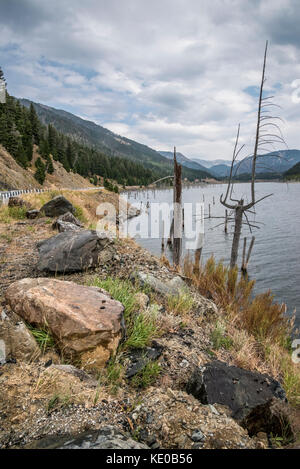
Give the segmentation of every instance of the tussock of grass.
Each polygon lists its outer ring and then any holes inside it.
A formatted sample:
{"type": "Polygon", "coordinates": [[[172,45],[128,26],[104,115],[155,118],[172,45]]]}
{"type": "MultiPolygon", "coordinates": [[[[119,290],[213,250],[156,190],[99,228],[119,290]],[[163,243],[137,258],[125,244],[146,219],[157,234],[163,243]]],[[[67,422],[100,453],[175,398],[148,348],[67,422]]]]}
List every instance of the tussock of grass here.
{"type": "Polygon", "coordinates": [[[136,290],[129,280],[122,280],[112,277],[108,277],[103,280],[96,277],[88,284],[104,289],[116,300],[119,301],[123,304],[124,308],[124,313],[125,321],[129,321],[133,313],[136,309],[137,305],[137,300],[135,296],[137,292],[136,290]]]}
{"type": "Polygon", "coordinates": [[[167,299],[167,311],[175,315],[184,316],[191,312],[193,308],[194,304],[194,300],[193,297],[189,291],[182,290],[176,295],[169,295],[167,299]]]}
{"type": "Polygon", "coordinates": [[[124,317],[126,324],[126,328],[127,338],[123,347],[142,348],[150,344],[151,340],[158,334],[157,327],[157,308],[153,307],[143,312],[139,312],[139,302],[135,294],[140,291],[129,281],[108,277],[103,280],[95,278],[88,284],[104,289],[116,300],[120,301],[124,307],[124,317]]]}
{"type": "Polygon", "coordinates": [[[233,344],[233,340],[226,334],[226,329],[224,325],[220,322],[218,321],[215,326],[211,334],[211,339],[213,347],[213,349],[217,350],[221,348],[227,349],[227,350],[231,348],[233,344]]]}
{"type": "Polygon", "coordinates": [[[158,332],[157,327],[157,312],[153,307],[151,309],[145,312],[138,314],[134,319],[130,328],[129,332],[129,336],[126,342],[126,347],[137,348],[143,348],[149,345],[158,332]]]}
{"type": "Polygon", "coordinates": [[[38,344],[44,354],[47,350],[55,347],[55,342],[53,338],[49,332],[45,329],[40,329],[36,328],[29,324],[26,324],[28,328],[38,344]]]}

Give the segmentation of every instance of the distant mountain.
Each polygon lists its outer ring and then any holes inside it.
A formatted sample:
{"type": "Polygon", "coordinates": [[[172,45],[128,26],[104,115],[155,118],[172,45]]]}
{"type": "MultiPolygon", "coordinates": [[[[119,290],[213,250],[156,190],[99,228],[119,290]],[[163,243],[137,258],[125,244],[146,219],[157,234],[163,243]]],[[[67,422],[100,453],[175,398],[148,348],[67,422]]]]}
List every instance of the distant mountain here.
{"type": "Polygon", "coordinates": [[[214,176],[216,177],[220,177],[221,178],[229,176],[230,172],[230,166],[223,164],[218,164],[209,168],[210,173],[214,176]]]}
{"type": "MultiPolygon", "coordinates": [[[[257,158],[256,173],[265,173],[282,174],[295,165],[296,163],[300,162],[300,150],[280,150],[280,151],[268,153],[261,156],[257,158]]],[[[252,157],[248,157],[243,160],[239,167],[237,171],[237,175],[243,174],[251,172],[252,161],[252,157]]]]}
{"type": "Polygon", "coordinates": [[[219,165],[225,165],[230,167],[231,165],[231,161],[229,160],[220,159],[212,160],[207,160],[195,158],[194,158],[190,160],[203,166],[208,169],[209,169],[214,166],[219,165]]]}
{"type": "MultiPolygon", "coordinates": [[[[297,163],[300,162],[300,150],[280,150],[282,151],[268,153],[257,158],[256,172],[258,175],[271,176],[280,176],[297,163]]],[[[252,170],[252,157],[248,157],[236,164],[233,172],[238,176],[250,174],[252,170]]],[[[230,166],[223,164],[219,164],[209,168],[210,173],[216,177],[222,178],[230,175],[230,166]]]]}
{"type": "MultiPolygon", "coordinates": [[[[109,156],[118,156],[133,160],[143,164],[147,168],[151,169],[158,175],[164,176],[172,173],[172,162],[156,151],[147,146],[121,136],[116,134],[101,126],[72,114],[63,110],[59,110],[45,105],[32,102],[40,120],[45,124],[52,124],[56,129],[80,143],[92,147],[96,148],[109,156]]],[[[206,170],[202,171],[197,168],[183,167],[183,176],[192,179],[210,177],[210,174],[206,170]]],[[[31,101],[24,99],[19,100],[25,107],[30,107],[31,101]]]]}
{"type": "MultiPolygon", "coordinates": [[[[177,160],[180,164],[186,167],[193,169],[202,171],[207,172],[207,168],[200,164],[188,158],[178,151],[176,154],[177,160]]],[[[159,153],[166,158],[173,160],[174,154],[173,152],[167,151],[160,151],[159,153]]]]}

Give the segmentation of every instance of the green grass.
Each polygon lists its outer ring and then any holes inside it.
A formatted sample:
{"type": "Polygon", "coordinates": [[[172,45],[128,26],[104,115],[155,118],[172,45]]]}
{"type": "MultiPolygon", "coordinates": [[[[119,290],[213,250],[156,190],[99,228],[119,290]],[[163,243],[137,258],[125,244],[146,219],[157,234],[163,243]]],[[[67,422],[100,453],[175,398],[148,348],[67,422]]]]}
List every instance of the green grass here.
{"type": "Polygon", "coordinates": [[[94,278],[89,284],[103,289],[107,291],[115,300],[119,301],[123,304],[124,308],[124,313],[125,321],[130,321],[132,314],[136,310],[137,306],[137,300],[135,296],[137,292],[131,282],[127,280],[122,280],[110,277],[103,280],[98,278],[94,278]]]}
{"type": "Polygon", "coordinates": [[[12,206],[14,207],[3,206],[5,207],[1,207],[0,212],[0,222],[3,223],[10,223],[14,220],[21,220],[26,218],[27,207],[12,206]]]}
{"type": "Polygon", "coordinates": [[[169,312],[175,315],[184,316],[191,312],[195,303],[193,297],[189,291],[183,290],[176,295],[172,295],[168,296],[167,303],[167,308],[169,312]]]}
{"type": "Polygon", "coordinates": [[[217,350],[221,348],[228,349],[226,350],[230,349],[233,344],[233,343],[232,339],[228,336],[226,334],[225,328],[222,323],[218,322],[217,322],[211,334],[211,340],[213,347],[213,349],[217,350]]]}
{"type": "Polygon", "coordinates": [[[126,342],[126,347],[137,348],[143,348],[149,345],[154,337],[158,334],[157,323],[157,308],[153,307],[148,310],[148,311],[138,314],[134,319],[130,330],[130,334],[126,342]]]}
{"type": "Polygon", "coordinates": [[[98,278],[94,278],[89,284],[106,290],[114,299],[120,301],[124,307],[124,317],[126,324],[126,330],[127,338],[124,347],[139,348],[143,348],[150,344],[152,339],[158,334],[156,323],[157,315],[158,313],[156,305],[151,305],[153,306],[144,312],[138,312],[139,304],[136,294],[141,291],[128,280],[122,280],[110,277],[105,278],[107,279],[102,280],[98,278]]]}
{"type": "Polygon", "coordinates": [[[157,361],[151,361],[146,364],[144,368],[133,377],[130,382],[133,387],[140,388],[145,388],[152,385],[154,383],[161,372],[161,367],[157,361]]]}
{"type": "MultiPolygon", "coordinates": [[[[132,348],[142,349],[151,344],[152,339],[159,335],[157,324],[158,306],[155,304],[151,305],[146,311],[139,312],[139,303],[136,294],[142,291],[127,280],[122,280],[110,277],[103,280],[95,278],[88,284],[106,290],[114,299],[120,301],[124,307],[124,315],[126,326],[126,341],[119,347],[117,355],[110,360],[107,367],[107,373],[104,379],[111,387],[112,392],[115,392],[121,384],[123,377],[123,370],[121,354],[124,350],[132,348]]],[[[146,387],[153,383],[160,371],[160,366],[155,362],[149,362],[130,382],[136,387],[146,387]]]]}
{"type": "Polygon", "coordinates": [[[80,206],[74,205],[75,210],[74,215],[80,222],[84,224],[87,223],[87,220],[84,214],[83,210],[80,206]]]}
{"type": "Polygon", "coordinates": [[[55,343],[54,339],[51,335],[46,329],[42,329],[36,328],[30,325],[31,324],[26,324],[26,325],[35,339],[43,353],[47,350],[55,347],[55,343]]]}

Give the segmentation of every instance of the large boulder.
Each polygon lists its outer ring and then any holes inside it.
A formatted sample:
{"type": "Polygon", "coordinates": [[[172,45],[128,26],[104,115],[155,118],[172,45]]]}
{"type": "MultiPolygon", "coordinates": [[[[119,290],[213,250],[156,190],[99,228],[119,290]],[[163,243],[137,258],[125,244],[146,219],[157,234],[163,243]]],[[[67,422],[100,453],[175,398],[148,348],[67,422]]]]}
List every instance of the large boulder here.
{"type": "Polygon", "coordinates": [[[95,431],[90,431],[77,435],[57,436],[53,436],[38,440],[27,445],[25,449],[115,449],[122,450],[145,449],[150,449],[147,445],[138,442],[132,439],[128,434],[126,435],[117,428],[112,426],[107,426],[95,431]]]}
{"type": "Polygon", "coordinates": [[[69,273],[83,271],[107,263],[113,258],[115,251],[113,245],[113,241],[105,236],[99,237],[95,231],[85,230],[80,231],[67,231],[45,240],[38,243],[39,258],[37,266],[38,271],[42,272],[63,273],[69,273]]]}
{"type": "Polygon", "coordinates": [[[270,408],[273,404],[275,399],[286,402],[286,398],[285,393],[279,382],[275,380],[270,376],[228,365],[220,361],[216,360],[209,363],[203,367],[199,367],[195,369],[187,384],[186,390],[196,398],[203,404],[220,404],[228,407],[231,411],[231,416],[252,433],[254,433],[253,417],[256,413],[260,415],[260,425],[255,426],[255,432],[262,431],[269,432],[270,417],[271,413],[270,408]]]}
{"type": "Polygon", "coordinates": [[[14,314],[3,310],[0,314],[0,364],[3,364],[7,361],[13,359],[23,362],[30,362],[40,356],[40,349],[32,334],[30,332],[22,320],[14,314]]]}
{"type": "Polygon", "coordinates": [[[40,210],[44,214],[49,217],[57,217],[64,214],[68,212],[75,213],[75,209],[73,205],[63,196],[56,196],[42,207],[40,210]]]}
{"type": "Polygon", "coordinates": [[[80,359],[82,364],[88,369],[97,369],[102,368],[117,348],[123,333],[123,305],[98,288],[79,285],[72,282],[61,281],[56,279],[40,278],[33,279],[27,278],[18,281],[10,285],[6,292],[6,299],[11,309],[29,323],[38,328],[47,328],[55,339],[58,346],[65,356],[76,360],[80,359]]]}

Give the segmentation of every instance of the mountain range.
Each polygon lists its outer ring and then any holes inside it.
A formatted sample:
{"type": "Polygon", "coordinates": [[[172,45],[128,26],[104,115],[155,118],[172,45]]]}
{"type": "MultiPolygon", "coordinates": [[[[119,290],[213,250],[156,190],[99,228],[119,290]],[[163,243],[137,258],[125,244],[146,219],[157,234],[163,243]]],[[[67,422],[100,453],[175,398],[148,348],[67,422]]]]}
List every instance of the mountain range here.
{"type": "MultiPolygon", "coordinates": [[[[172,174],[173,151],[157,151],[147,146],[116,134],[105,128],[91,121],[85,120],[71,113],[42,104],[32,102],[39,118],[46,125],[51,124],[59,131],[70,137],[78,142],[95,148],[110,156],[115,156],[127,158],[143,164],[146,168],[150,169],[160,176],[172,174]]],[[[219,178],[227,177],[230,172],[231,161],[223,159],[207,160],[200,158],[189,158],[178,151],[177,158],[183,167],[183,176],[193,180],[212,177],[219,178]]],[[[295,149],[268,153],[259,158],[257,164],[257,174],[273,176],[281,175],[291,168],[300,161],[300,151],[295,149]]],[[[244,159],[235,169],[237,177],[251,173],[252,156],[244,159]]],[[[19,99],[20,103],[29,108],[32,101],[25,99],[19,99]]]]}
{"type": "MultiPolygon", "coordinates": [[[[258,157],[256,168],[256,173],[262,175],[276,176],[281,175],[291,168],[300,161],[300,150],[280,150],[276,152],[271,152],[258,157]]],[[[231,161],[219,159],[210,161],[201,159],[189,159],[181,153],[177,153],[178,160],[182,165],[209,171],[211,175],[217,178],[224,178],[230,175],[231,161]]],[[[252,157],[250,156],[235,165],[234,169],[234,173],[238,176],[249,174],[251,173],[252,157]]],[[[160,152],[167,157],[172,158],[173,154],[170,152],[160,152]]]]}
{"type": "MultiPolygon", "coordinates": [[[[150,169],[159,176],[164,176],[172,174],[173,168],[173,163],[163,155],[147,146],[116,134],[105,128],[95,123],[81,118],[71,113],[25,99],[19,99],[20,103],[29,109],[31,102],[41,122],[46,125],[51,124],[59,131],[68,136],[79,143],[95,148],[100,151],[109,156],[115,156],[127,158],[143,164],[145,167],[150,169]]],[[[183,167],[183,176],[192,179],[201,179],[212,176],[206,169],[192,163],[192,167],[188,165],[183,167]]]]}

